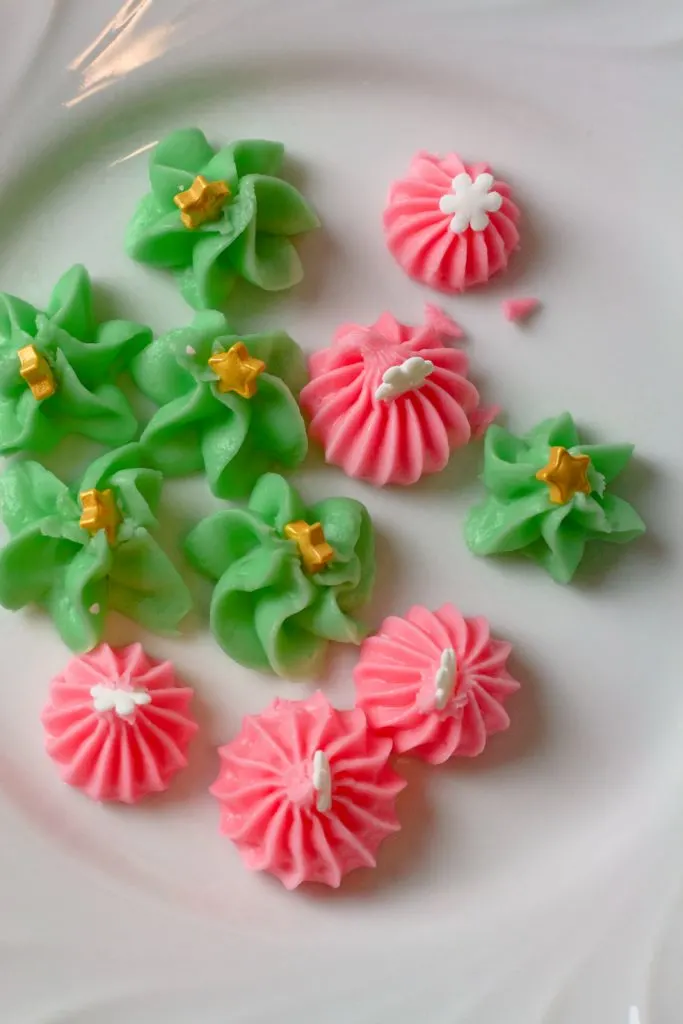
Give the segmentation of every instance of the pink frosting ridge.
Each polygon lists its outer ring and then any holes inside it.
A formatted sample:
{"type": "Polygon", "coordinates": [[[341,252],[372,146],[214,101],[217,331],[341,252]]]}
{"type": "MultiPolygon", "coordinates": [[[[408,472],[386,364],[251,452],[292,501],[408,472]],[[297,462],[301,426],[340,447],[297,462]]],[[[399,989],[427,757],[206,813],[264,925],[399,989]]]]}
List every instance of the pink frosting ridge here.
{"type": "Polygon", "coordinates": [[[380,487],[386,483],[410,485],[424,475],[441,471],[448,461],[450,452],[484,431],[499,411],[498,407],[481,408],[479,392],[468,378],[468,356],[445,342],[462,336],[462,329],[438,307],[427,305],[425,325],[415,328],[400,323],[388,312],[369,327],[348,323],[339,327],[329,348],[315,352],[309,359],[310,381],[301,392],[300,405],[310,418],[310,436],[322,444],[327,462],[338,465],[350,476],[364,479],[380,487]],[[379,397],[387,372],[397,367],[405,368],[408,362],[419,362],[427,376],[394,397],[379,397]]]}
{"type": "Polygon", "coordinates": [[[174,773],[186,766],[188,746],[198,727],[188,711],[193,691],[177,683],[171,663],[155,661],[146,654],[139,643],[117,649],[104,644],[70,661],[62,672],[51,681],[48,700],[42,714],[47,752],[56,763],[63,781],[82,790],[94,800],[134,803],[149,793],[166,790],[174,773]]]}
{"type": "Polygon", "coordinates": [[[510,198],[510,188],[506,183],[494,179],[490,188],[503,199],[498,209],[489,209],[487,226],[477,231],[470,225],[456,234],[451,228],[452,214],[441,210],[441,198],[452,192],[453,178],[467,173],[474,182],[479,175],[491,173],[488,163],[465,164],[456,153],[451,153],[442,158],[421,150],[413,159],[407,177],[392,183],[383,219],[388,248],[408,275],[438,290],[455,293],[485,282],[506,268],[510,254],[519,246],[519,210],[510,198]]]}
{"type": "Polygon", "coordinates": [[[384,621],[378,633],[364,641],[354,675],[357,705],[365,711],[370,725],[382,735],[390,736],[398,753],[411,753],[433,764],[440,764],[455,755],[472,757],[482,753],[489,735],[506,730],[511,722],[503,704],[521,685],[507,672],[506,663],[511,649],[510,644],[491,638],[487,621],[481,617],[466,619],[453,605],[447,604],[435,612],[415,605],[404,618],[391,616],[384,621]]]}
{"type": "Polygon", "coordinates": [[[343,876],[357,867],[374,867],[377,848],[386,837],[400,828],[395,809],[396,796],[407,784],[388,764],[392,743],[370,732],[362,710],[341,711],[334,709],[319,691],[309,699],[297,701],[275,699],[261,715],[245,717],[239,736],[220,749],[221,769],[211,791],[221,805],[221,831],[234,841],[248,869],[270,871],[290,890],[305,882],[317,881],[337,888],[343,876]]]}

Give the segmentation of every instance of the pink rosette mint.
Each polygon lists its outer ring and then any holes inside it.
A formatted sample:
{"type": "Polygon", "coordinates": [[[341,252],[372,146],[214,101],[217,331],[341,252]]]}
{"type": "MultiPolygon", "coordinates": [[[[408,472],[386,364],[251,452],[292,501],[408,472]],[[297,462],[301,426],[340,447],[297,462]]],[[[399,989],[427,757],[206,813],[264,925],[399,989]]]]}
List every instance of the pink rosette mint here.
{"type": "Polygon", "coordinates": [[[188,711],[193,691],[178,684],[171,663],[152,660],[138,644],[116,649],[103,644],[86,654],[73,658],[51,682],[48,701],[42,714],[47,752],[56,763],[63,781],[82,790],[94,800],[135,803],[147,794],[166,790],[173,775],[186,766],[188,746],[198,727],[188,711]]]}
{"type": "Polygon", "coordinates": [[[335,710],[319,691],[310,698],[302,701],[274,700],[261,715],[245,717],[241,732],[233,741],[220,749],[221,769],[211,791],[221,804],[221,831],[235,843],[248,869],[270,871],[290,890],[305,882],[320,882],[336,888],[344,875],[358,867],[374,867],[376,850],[386,837],[400,828],[395,809],[396,796],[407,784],[388,764],[392,742],[371,733],[362,710],[335,710]]]}
{"type": "Polygon", "coordinates": [[[465,619],[454,606],[448,604],[433,613],[421,606],[412,607],[405,618],[389,617],[383,623],[378,633],[364,641],[354,675],[357,706],[365,712],[372,728],[392,739],[397,753],[411,753],[432,764],[439,764],[456,755],[473,757],[482,752],[490,735],[507,729],[511,722],[503,704],[521,685],[507,671],[506,664],[511,648],[509,644],[491,638],[487,621],[481,617],[465,619]]]}
{"type": "Polygon", "coordinates": [[[457,293],[487,280],[507,267],[509,256],[519,245],[518,221],[519,211],[510,198],[510,186],[493,178],[488,164],[481,162],[467,165],[453,152],[442,158],[420,150],[413,159],[407,177],[392,184],[384,214],[384,228],[389,249],[408,275],[440,291],[457,293]]]}
{"type": "Polygon", "coordinates": [[[300,404],[310,418],[310,436],[323,445],[327,462],[340,466],[349,476],[364,479],[380,487],[386,483],[410,485],[424,475],[440,471],[447,464],[451,450],[466,444],[485,429],[498,412],[498,408],[482,409],[477,388],[468,379],[468,357],[445,341],[463,336],[460,327],[438,308],[427,305],[425,326],[415,328],[401,324],[389,313],[384,313],[371,327],[345,323],[336,331],[332,346],[311,355],[309,365],[311,380],[301,391],[300,404]]]}

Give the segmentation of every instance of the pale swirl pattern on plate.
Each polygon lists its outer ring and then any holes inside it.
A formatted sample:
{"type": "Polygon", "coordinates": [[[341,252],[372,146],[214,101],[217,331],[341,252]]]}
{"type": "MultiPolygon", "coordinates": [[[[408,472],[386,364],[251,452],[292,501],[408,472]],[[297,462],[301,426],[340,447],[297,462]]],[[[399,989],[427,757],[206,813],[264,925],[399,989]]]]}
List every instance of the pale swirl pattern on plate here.
{"type": "Polygon", "coordinates": [[[479,391],[467,377],[469,366],[466,354],[444,342],[463,335],[458,325],[439,309],[427,305],[425,325],[416,328],[402,324],[387,312],[369,327],[348,323],[339,327],[329,348],[314,353],[309,360],[310,381],[301,392],[300,404],[310,419],[310,436],[322,444],[327,462],[341,467],[349,475],[377,485],[394,484],[408,485],[445,467],[452,449],[461,447],[484,430],[499,411],[497,407],[481,408],[479,391]],[[423,379],[409,386],[396,380],[396,370],[420,362],[423,379]],[[388,389],[387,380],[395,382],[388,389]]]}
{"type": "Polygon", "coordinates": [[[336,888],[347,873],[359,867],[374,867],[377,849],[385,838],[400,828],[394,801],[406,783],[388,764],[392,742],[369,731],[365,715],[361,710],[340,711],[333,708],[319,691],[306,701],[275,700],[258,716],[246,716],[239,736],[220,750],[221,769],[211,791],[221,804],[221,831],[235,843],[248,869],[271,871],[289,890],[312,880],[336,888]],[[318,766],[322,753],[329,789],[322,800],[318,766]]]}
{"type": "Polygon", "coordinates": [[[457,293],[487,281],[507,267],[510,254],[519,246],[519,210],[511,199],[509,185],[499,180],[492,180],[491,190],[502,198],[498,210],[488,210],[487,225],[481,231],[469,226],[459,232],[454,231],[452,214],[439,206],[444,198],[452,195],[454,178],[467,173],[474,183],[479,176],[491,174],[489,164],[482,162],[466,165],[457,154],[451,153],[442,158],[421,150],[414,157],[406,177],[391,184],[383,219],[387,244],[394,257],[409,276],[439,291],[457,293]]]}
{"type": "Polygon", "coordinates": [[[194,691],[178,684],[170,662],[157,662],[150,658],[138,643],[116,649],[104,644],[90,652],[72,659],[63,671],[52,680],[47,703],[42,714],[48,755],[56,762],[63,781],[82,790],[94,800],[133,803],[150,793],[166,790],[173,775],[186,766],[188,745],[198,728],[188,709],[194,691]]]}
{"type": "Polygon", "coordinates": [[[483,617],[465,618],[453,605],[447,604],[433,613],[421,606],[414,606],[404,618],[393,616],[384,621],[378,633],[363,642],[359,662],[354,671],[357,705],[364,710],[372,727],[392,739],[397,753],[410,753],[434,764],[442,763],[454,755],[473,757],[482,752],[490,735],[507,729],[511,721],[503,703],[521,686],[508,672],[506,665],[511,649],[511,644],[491,638],[488,623],[483,617]]]}

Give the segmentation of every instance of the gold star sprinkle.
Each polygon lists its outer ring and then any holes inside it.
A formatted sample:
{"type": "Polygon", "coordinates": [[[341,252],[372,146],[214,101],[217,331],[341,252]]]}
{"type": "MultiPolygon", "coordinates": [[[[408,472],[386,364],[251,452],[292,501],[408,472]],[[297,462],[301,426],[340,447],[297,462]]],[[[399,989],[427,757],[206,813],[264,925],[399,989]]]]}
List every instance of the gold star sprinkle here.
{"type": "Polygon", "coordinates": [[[79,499],[83,510],[79,523],[80,527],[86,530],[93,536],[101,530],[105,531],[110,544],[114,542],[116,538],[117,527],[121,521],[121,517],[115,502],[112,490],[108,489],[101,491],[92,489],[80,492],[79,499]]]}
{"type": "Polygon", "coordinates": [[[297,545],[306,571],[313,573],[320,571],[334,558],[334,549],[327,543],[322,526],[319,522],[310,525],[304,521],[294,521],[285,526],[284,533],[287,538],[294,541],[297,545]]]}
{"type": "Polygon", "coordinates": [[[556,504],[565,504],[578,492],[590,494],[592,489],[587,474],[590,463],[590,456],[583,454],[573,455],[565,448],[561,446],[551,447],[549,463],[536,473],[536,478],[548,485],[550,501],[556,504]]]}
{"type": "Polygon", "coordinates": [[[187,190],[177,193],[172,199],[181,212],[181,221],[185,227],[192,230],[198,227],[205,222],[217,219],[224,205],[230,197],[231,191],[225,180],[209,181],[202,175],[198,175],[187,190]]]}
{"type": "Polygon", "coordinates": [[[56,385],[52,371],[43,355],[38,352],[34,345],[28,345],[18,350],[18,355],[20,367],[20,375],[28,384],[36,400],[41,401],[52,396],[56,390],[56,385]]]}
{"type": "Polygon", "coordinates": [[[266,369],[266,364],[261,360],[250,357],[249,352],[243,342],[237,342],[226,351],[214,353],[208,360],[208,365],[219,378],[218,388],[221,393],[235,392],[244,398],[251,398],[255,395],[257,388],[257,378],[266,369]]]}

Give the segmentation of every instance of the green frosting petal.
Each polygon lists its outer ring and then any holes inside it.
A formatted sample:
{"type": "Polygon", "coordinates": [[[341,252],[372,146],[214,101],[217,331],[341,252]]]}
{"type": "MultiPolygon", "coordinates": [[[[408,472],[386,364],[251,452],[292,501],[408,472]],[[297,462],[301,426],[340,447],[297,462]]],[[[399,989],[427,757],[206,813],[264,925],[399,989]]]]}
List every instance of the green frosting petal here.
{"type": "Polygon", "coordinates": [[[366,603],[370,596],[374,582],[375,562],[374,532],[368,512],[361,503],[352,499],[345,499],[343,503],[336,499],[326,499],[311,508],[313,519],[321,522],[327,540],[335,550],[336,555],[335,562],[323,573],[317,574],[316,581],[323,587],[332,587],[340,608],[346,612],[351,612],[366,603]]]}
{"type": "Polygon", "coordinates": [[[124,518],[133,521],[137,526],[151,529],[157,525],[156,512],[160,498],[163,481],[162,474],[156,470],[145,468],[123,468],[111,474],[107,483],[116,489],[119,506],[124,518]]]}
{"type": "Polygon", "coordinates": [[[152,151],[150,158],[150,176],[153,180],[154,169],[159,166],[181,169],[195,176],[210,159],[214,151],[199,128],[191,127],[174,131],[159,142],[152,151]]]}
{"type": "Polygon", "coordinates": [[[125,239],[125,247],[128,254],[136,261],[166,268],[181,268],[191,263],[195,245],[206,236],[201,229],[192,232],[185,228],[180,218],[180,212],[175,207],[171,210],[162,210],[153,194],[148,194],[141,199],[126,230],[125,239]]]}
{"type": "Polygon", "coordinates": [[[109,486],[114,475],[125,470],[135,469],[143,463],[144,458],[142,446],[138,443],[131,443],[115,450],[107,452],[91,463],[85,472],[79,487],[79,491],[93,488],[104,489],[109,486]]]}
{"type": "Polygon", "coordinates": [[[36,321],[37,311],[33,306],[21,299],[6,293],[0,293],[0,336],[7,337],[17,332],[33,337],[36,332],[36,321]]]}
{"type": "Polygon", "coordinates": [[[171,331],[151,343],[131,364],[131,373],[138,388],[157,405],[163,405],[192,390],[195,384],[196,374],[194,370],[195,362],[206,362],[211,354],[214,338],[232,333],[223,314],[213,310],[208,310],[196,314],[190,326],[171,331]]]}
{"type": "MultiPolygon", "coordinates": [[[[293,469],[304,460],[308,449],[307,433],[296,398],[282,380],[269,374],[263,374],[258,391],[249,404],[251,415],[251,427],[249,438],[255,454],[265,455],[266,469],[273,463],[293,469]]],[[[262,473],[252,474],[252,485],[262,473]]]]}
{"type": "Polygon", "coordinates": [[[0,553],[0,604],[11,610],[17,610],[32,602],[41,603],[45,600],[59,571],[81,550],[77,546],[64,539],[45,536],[38,523],[29,526],[7,543],[0,553]]]}
{"type": "Polygon", "coordinates": [[[223,148],[210,158],[203,169],[203,173],[207,180],[226,180],[233,193],[236,190],[240,175],[235,158],[232,146],[228,146],[223,148]]]}
{"type": "Polygon", "coordinates": [[[328,640],[344,643],[360,644],[363,639],[367,634],[367,629],[348,615],[344,613],[340,607],[338,597],[334,591],[328,589],[320,592],[314,601],[295,618],[297,626],[315,636],[323,636],[328,640]]]}
{"type": "Polygon", "coordinates": [[[89,650],[100,642],[107,610],[107,579],[112,563],[111,549],[104,533],[99,532],[67,562],[56,576],[43,603],[56,625],[62,639],[72,650],[82,652],[89,650]]]}
{"type": "Polygon", "coordinates": [[[636,538],[644,533],[646,528],[645,524],[634,508],[626,501],[614,495],[606,494],[602,500],[602,504],[609,530],[609,534],[604,539],[619,543],[626,543],[636,538]]]}
{"type": "Polygon", "coordinates": [[[267,452],[259,450],[250,429],[252,424],[252,401],[248,403],[233,395],[220,396],[226,409],[223,417],[205,425],[201,439],[201,454],[211,492],[230,500],[246,497],[254,480],[269,468],[270,460],[267,452]]]}
{"type": "Polygon", "coordinates": [[[126,321],[110,321],[97,326],[93,312],[91,283],[85,267],[76,265],[64,274],[55,287],[44,313],[8,295],[0,295],[0,452],[32,451],[47,452],[66,436],[75,432],[105,445],[119,446],[130,440],[137,431],[137,421],[125,396],[112,381],[152,338],[149,328],[126,321]],[[35,398],[27,382],[21,378],[18,350],[31,344],[47,364],[55,385],[55,393],[40,400],[35,398]]]}
{"type": "Polygon", "coordinates": [[[540,463],[539,458],[534,456],[530,445],[524,439],[515,437],[499,425],[493,423],[488,429],[485,436],[485,464],[482,478],[488,490],[501,499],[506,499],[527,494],[531,491],[538,489],[535,473],[540,463]]]}
{"type": "Polygon", "coordinates": [[[257,231],[275,235],[297,235],[314,229],[319,226],[318,218],[298,191],[288,182],[269,176],[256,174],[244,178],[242,184],[243,192],[247,185],[254,198],[257,212],[256,219],[257,231]]]}
{"type": "Polygon", "coordinates": [[[565,505],[557,508],[546,515],[543,520],[541,530],[543,542],[531,547],[529,554],[542,564],[557,582],[566,583],[571,580],[582,558],[586,539],[585,532],[575,526],[571,519],[571,505],[565,505]]]}
{"type": "Polygon", "coordinates": [[[107,606],[112,607],[150,628],[173,632],[191,606],[191,596],[176,569],[147,530],[156,524],[155,513],[162,481],[160,472],[141,463],[143,449],[135,443],[105,454],[90,466],[73,492],[38,463],[27,462],[11,467],[0,479],[0,514],[12,537],[0,552],[0,605],[16,610],[32,602],[42,605],[51,615],[63,640],[76,651],[88,650],[101,640],[107,606]],[[111,541],[102,529],[92,535],[80,526],[81,510],[77,495],[89,489],[111,490],[121,519],[111,541]]]}
{"type": "Polygon", "coordinates": [[[137,528],[131,538],[113,548],[113,562],[109,577],[109,606],[151,630],[166,633],[177,633],[177,626],[192,608],[192,599],[180,574],[167,556],[145,528],[137,528]]]}
{"type": "Polygon", "coordinates": [[[249,501],[249,511],[273,529],[277,535],[282,535],[285,527],[290,522],[306,519],[306,509],[297,491],[281,476],[272,473],[261,477],[254,489],[249,501]]]}
{"type": "Polygon", "coordinates": [[[0,395],[0,451],[6,454],[22,451],[30,447],[37,452],[43,452],[51,449],[64,435],[62,429],[56,429],[41,412],[40,406],[36,401],[29,389],[17,398],[0,395]]]}
{"type": "Polygon", "coordinates": [[[249,667],[261,670],[271,670],[281,675],[306,670],[323,647],[323,641],[308,631],[296,626],[292,620],[313,598],[313,586],[293,561],[285,548],[271,545],[254,551],[228,569],[216,586],[211,604],[210,623],[216,639],[232,658],[249,667]]]}
{"type": "Polygon", "coordinates": [[[247,230],[256,210],[252,200],[239,197],[228,208],[220,225],[220,233],[204,236],[194,248],[191,267],[182,272],[181,290],[186,301],[197,310],[223,305],[237,280],[239,267],[235,263],[236,240],[247,230]]]}
{"type": "Polygon", "coordinates": [[[76,264],[65,273],[54,287],[46,309],[46,315],[49,321],[69,335],[84,342],[91,341],[97,329],[93,311],[91,282],[87,271],[84,266],[76,264]]]}
{"type": "Polygon", "coordinates": [[[609,532],[609,525],[605,513],[603,502],[598,501],[595,493],[579,499],[569,505],[572,523],[581,529],[596,534],[604,534],[609,532]]]}
{"type": "Polygon", "coordinates": [[[238,279],[238,272],[228,264],[227,259],[220,259],[226,247],[220,235],[205,239],[196,249],[196,260],[193,255],[192,265],[183,270],[178,271],[177,278],[182,296],[193,309],[198,310],[220,306],[224,304],[238,279]]]}
{"type": "Polygon", "coordinates": [[[552,508],[546,493],[538,491],[511,502],[506,502],[492,498],[471,510],[466,522],[466,541],[470,549],[476,554],[485,555],[515,551],[537,540],[541,533],[542,517],[552,508]]]}
{"type": "Polygon", "coordinates": [[[302,279],[302,266],[289,238],[319,226],[318,217],[296,189],[278,177],[284,152],[282,144],[260,140],[239,140],[215,152],[201,131],[190,128],[173,132],[157,145],[150,156],[150,193],[140,201],[127,228],[125,242],[127,253],[137,261],[177,270],[181,292],[190,304],[199,310],[224,303],[238,275],[267,291],[287,289],[302,279]],[[231,193],[216,217],[193,228],[186,228],[174,203],[175,195],[189,188],[198,174],[210,181],[226,180],[231,193]]]}
{"type": "Polygon", "coordinates": [[[300,392],[308,380],[308,375],[306,359],[299,345],[284,331],[275,330],[270,332],[251,335],[244,339],[250,354],[266,363],[268,374],[281,379],[298,399],[300,392]]]}
{"type": "Polygon", "coordinates": [[[230,251],[231,264],[249,283],[266,291],[276,291],[285,290],[300,282],[303,277],[303,269],[296,249],[287,237],[259,233],[256,226],[257,221],[253,220],[235,242],[230,251]]]}
{"type": "Polygon", "coordinates": [[[132,372],[138,387],[151,399],[164,402],[145,428],[141,441],[150,458],[166,475],[175,476],[205,470],[213,494],[233,500],[247,496],[260,476],[275,466],[294,468],[302,462],[309,446],[305,424],[296,399],[307,378],[305,358],[299,346],[284,332],[278,331],[242,337],[233,334],[222,314],[212,311],[199,312],[190,327],[172,331],[152,343],[133,363],[132,372]],[[227,350],[242,341],[251,356],[266,363],[266,370],[258,376],[256,393],[249,399],[232,392],[220,393],[217,376],[207,364],[211,354],[227,350]]]}
{"type": "Polygon", "coordinates": [[[246,510],[233,509],[222,511],[198,523],[186,539],[185,550],[188,558],[198,571],[213,580],[218,580],[232,564],[243,558],[251,552],[273,541],[273,535],[267,524],[260,521],[246,510]]]}
{"type": "Polygon", "coordinates": [[[89,391],[78,377],[62,352],[57,351],[54,365],[55,376],[58,382],[58,388],[54,396],[40,404],[33,401],[53,430],[61,436],[79,434],[104,445],[116,447],[130,442],[137,432],[137,420],[127,400],[120,389],[114,385],[104,384],[89,391]]]}
{"type": "Polygon", "coordinates": [[[533,448],[539,445],[546,445],[547,447],[558,446],[569,448],[579,444],[579,437],[572,417],[567,411],[557,417],[543,421],[534,428],[527,434],[525,439],[529,446],[533,448]]]}
{"type": "Polygon", "coordinates": [[[15,536],[27,527],[38,521],[42,521],[51,516],[58,516],[67,521],[80,515],[78,504],[71,495],[67,486],[41,465],[35,462],[20,462],[11,464],[0,477],[0,515],[11,536],[15,536]]]}
{"type": "Polygon", "coordinates": [[[328,499],[307,510],[296,491],[277,474],[265,474],[254,488],[247,510],[226,510],[201,521],[185,540],[186,555],[196,569],[216,582],[211,607],[211,628],[219,643],[235,660],[250,667],[271,670],[280,675],[297,675],[310,672],[317,664],[328,640],[359,643],[365,631],[351,615],[370,595],[374,579],[374,536],[369,515],[361,504],[346,498],[328,499]],[[335,548],[335,559],[319,572],[312,574],[305,572],[297,544],[283,535],[286,524],[299,520],[312,524],[320,520],[327,540],[335,548]]]}
{"type": "Polygon", "coordinates": [[[608,484],[621,473],[632,457],[634,446],[630,444],[620,445],[578,445],[577,452],[589,455],[593,469],[602,475],[608,484]]]}
{"type": "Polygon", "coordinates": [[[147,198],[154,199],[149,209],[154,209],[161,213],[174,213],[179,222],[178,210],[173,201],[175,195],[180,191],[184,191],[191,187],[195,177],[195,172],[183,170],[179,167],[168,166],[160,163],[152,163],[150,167],[149,175],[152,191],[147,198]]]}
{"type": "Polygon", "coordinates": [[[209,387],[197,385],[192,392],[164,405],[152,418],[143,432],[141,442],[158,468],[167,476],[181,476],[200,471],[205,465],[202,449],[202,441],[205,431],[216,415],[217,404],[209,387]]]}
{"type": "Polygon", "coordinates": [[[109,380],[128,369],[131,359],[144,349],[151,339],[151,329],[126,320],[117,320],[104,323],[97,328],[92,341],[81,341],[61,330],[56,329],[48,324],[42,328],[39,337],[44,336],[46,329],[51,327],[51,337],[57,348],[61,350],[78,375],[81,381],[89,388],[95,388],[101,384],[104,379],[109,380]]]}
{"type": "Polygon", "coordinates": [[[496,425],[489,428],[486,435],[483,480],[490,494],[484,502],[470,510],[465,526],[466,543],[475,554],[488,555],[522,550],[542,565],[557,582],[569,582],[579,565],[587,542],[596,538],[625,543],[644,532],[645,525],[629,503],[606,492],[604,487],[624,469],[632,454],[632,445],[582,445],[572,417],[566,412],[554,419],[545,420],[523,437],[516,437],[496,425]],[[547,465],[553,447],[566,448],[571,455],[584,454],[589,456],[588,478],[591,494],[576,492],[563,504],[552,503],[548,486],[535,475],[547,465]]]}
{"type": "Polygon", "coordinates": [[[282,143],[272,141],[247,139],[238,141],[226,148],[231,152],[240,177],[250,174],[258,174],[276,176],[280,174],[284,156],[284,147],[282,143]]]}

